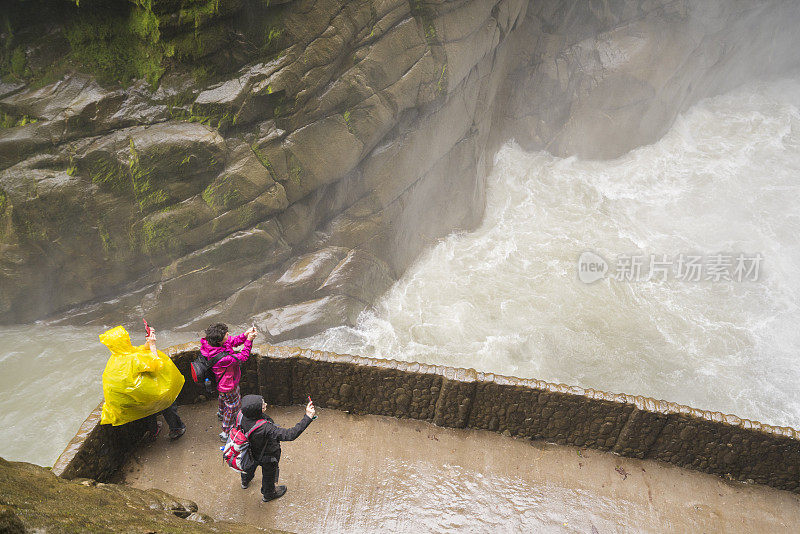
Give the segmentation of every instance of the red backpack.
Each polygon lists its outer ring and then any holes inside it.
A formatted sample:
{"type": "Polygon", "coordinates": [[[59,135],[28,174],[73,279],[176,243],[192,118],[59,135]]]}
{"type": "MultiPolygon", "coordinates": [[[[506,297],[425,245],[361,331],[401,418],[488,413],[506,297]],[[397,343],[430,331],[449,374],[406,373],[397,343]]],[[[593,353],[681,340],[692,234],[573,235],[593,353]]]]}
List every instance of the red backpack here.
{"type": "Polygon", "coordinates": [[[242,412],[238,412],[235,424],[230,429],[228,438],[225,444],[222,448],[223,461],[231,468],[240,473],[244,473],[253,467],[254,461],[250,452],[249,436],[254,431],[266,423],[265,419],[258,420],[249,431],[245,433],[241,427],[242,412]]]}

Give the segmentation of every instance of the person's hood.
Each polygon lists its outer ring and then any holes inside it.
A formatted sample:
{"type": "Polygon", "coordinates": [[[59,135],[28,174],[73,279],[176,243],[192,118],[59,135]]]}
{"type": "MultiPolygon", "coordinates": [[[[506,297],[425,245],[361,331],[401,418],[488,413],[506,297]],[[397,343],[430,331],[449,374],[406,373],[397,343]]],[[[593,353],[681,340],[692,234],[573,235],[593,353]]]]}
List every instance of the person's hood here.
{"type": "Polygon", "coordinates": [[[223,346],[213,346],[208,343],[205,338],[201,338],[201,354],[207,358],[212,358],[216,356],[220,353],[226,350],[223,342],[223,346]]]}
{"type": "Polygon", "coordinates": [[[242,397],[241,406],[241,411],[244,417],[255,420],[262,418],[262,409],[263,397],[259,395],[254,395],[246,395],[242,397]]]}
{"type": "Polygon", "coordinates": [[[112,353],[129,353],[134,351],[128,332],[121,326],[117,326],[99,335],[100,341],[110,349],[112,353]]]}

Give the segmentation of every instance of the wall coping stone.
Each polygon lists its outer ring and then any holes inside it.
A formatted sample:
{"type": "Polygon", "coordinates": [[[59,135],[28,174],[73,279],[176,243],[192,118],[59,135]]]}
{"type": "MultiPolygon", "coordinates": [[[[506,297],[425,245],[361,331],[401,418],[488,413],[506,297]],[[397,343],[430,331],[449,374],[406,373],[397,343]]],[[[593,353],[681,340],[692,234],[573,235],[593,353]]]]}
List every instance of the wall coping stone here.
{"type": "MultiPolygon", "coordinates": [[[[673,402],[637,395],[607,392],[600,390],[547,382],[532,378],[522,378],[477,371],[472,368],[459,368],[396,360],[356,356],[296,347],[262,345],[253,345],[253,351],[275,358],[303,357],[312,360],[336,363],[347,363],[362,366],[382,368],[392,368],[408,372],[438,374],[446,378],[463,382],[476,382],[543,390],[550,392],[585,397],[617,403],[634,405],[639,410],[666,415],[678,414],[691,416],[700,419],[800,440],[800,432],[790,427],[774,426],[728,414],[695,408],[673,402]]],[[[175,354],[187,350],[199,350],[199,343],[189,343],[175,347],[175,354]]]]}

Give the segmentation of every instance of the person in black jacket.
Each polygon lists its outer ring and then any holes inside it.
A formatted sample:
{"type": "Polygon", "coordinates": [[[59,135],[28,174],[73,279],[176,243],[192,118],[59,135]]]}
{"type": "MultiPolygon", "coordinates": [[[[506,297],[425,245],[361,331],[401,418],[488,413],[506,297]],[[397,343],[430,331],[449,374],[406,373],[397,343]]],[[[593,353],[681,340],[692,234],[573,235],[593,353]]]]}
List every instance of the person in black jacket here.
{"type": "Polygon", "coordinates": [[[315,415],[315,409],[311,401],[306,405],[306,413],[302,420],[290,430],[277,426],[265,412],[267,406],[262,396],[258,395],[247,395],[242,398],[241,414],[241,428],[246,434],[259,420],[263,419],[267,422],[256,429],[249,437],[250,451],[254,460],[252,471],[241,475],[241,486],[246,489],[253,478],[258,465],[262,466],[262,500],[266,502],[281,497],[287,490],[285,485],[276,486],[279,474],[278,464],[281,454],[280,441],[293,441],[308,427],[315,415]]]}

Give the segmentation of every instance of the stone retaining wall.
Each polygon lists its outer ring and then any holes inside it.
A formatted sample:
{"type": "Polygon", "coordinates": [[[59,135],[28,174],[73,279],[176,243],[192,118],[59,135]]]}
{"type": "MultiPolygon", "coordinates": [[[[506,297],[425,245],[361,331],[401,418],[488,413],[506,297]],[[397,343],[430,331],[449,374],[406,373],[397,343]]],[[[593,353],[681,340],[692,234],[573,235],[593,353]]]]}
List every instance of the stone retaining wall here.
{"type": "Polygon", "coordinates": [[[57,475],[67,479],[80,478],[88,478],[107,482],[125,461],[128,455],[137,445],[146,432],[146,427],[143,419],[115,427],[100,424],[101,411],[103,403],[101,402],[90,414],[55,463],[52,471],[57,475]]]}
{"type": "Polygon", "coordinates": [[[317,405],[358,413],[422,419],[441,426],[489,430],[515,436],[581,447],[589,447],[637,458],[658,460],[736,480],[750,481],[796,492],[800,491],[800,436],[791,428],[775,427],[739,418],[639,396],[612,394],[594,390],[477,372],[473,370],[357,357],[286,347],[264,347],[259,362],[259,374],[262,393],[271,404],[301,404],[309,394],[317,405]]]}
{"type": "MultiPolygon", "coordinates": [[[[441,426],[490,430],[509,435],[581,447],[589,447],[630,457],[659,460],[736,480],[758,483],[800,493],[800,435],[789,427],[775,427],[716,412],[705,411],[645,397],[604,392],[448,367],[350,356],[297,348],[259,346],[243,369],[242,394],[260,391],[270,404],[284,405],[303,403],[309,394],[318,406],[362,414],[372,414],[425,420],[441,426]]],[[[59,476],[103,479],[119,465],[127,452],[121,445],[130,443],[130,439],[110,438],[111,434],[125,432],[124,428],[98,427],[95,421],[91,433],[83,428],[53,468],[59,476]],[[86,463],[83,449],[102,459],[94,464],[86,463]]],[[[184,404],[204,399],[201,389],[188,378],[189,362],[200,352],[197,343],[173,347],[167,350],[187,379],[178,401],[184,404]]]]}

